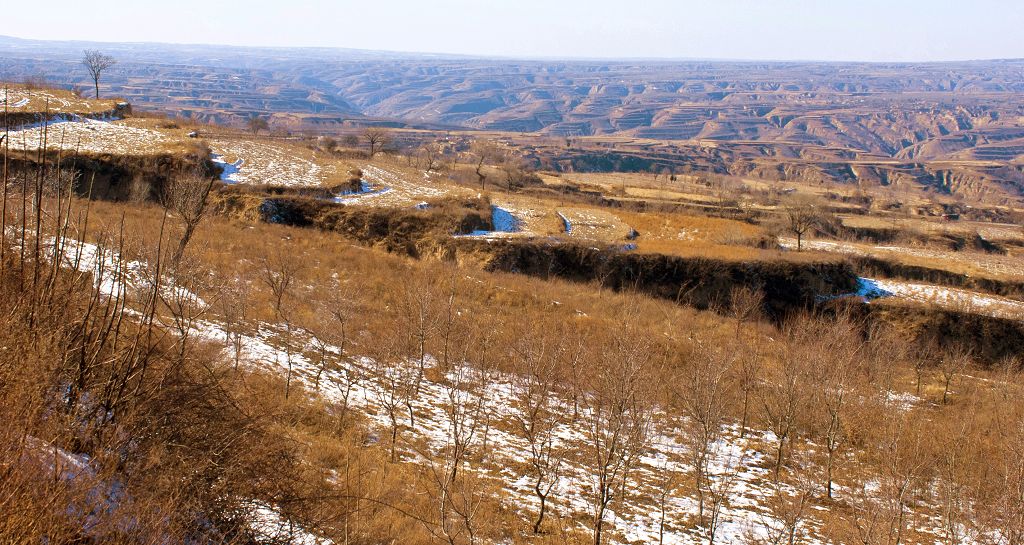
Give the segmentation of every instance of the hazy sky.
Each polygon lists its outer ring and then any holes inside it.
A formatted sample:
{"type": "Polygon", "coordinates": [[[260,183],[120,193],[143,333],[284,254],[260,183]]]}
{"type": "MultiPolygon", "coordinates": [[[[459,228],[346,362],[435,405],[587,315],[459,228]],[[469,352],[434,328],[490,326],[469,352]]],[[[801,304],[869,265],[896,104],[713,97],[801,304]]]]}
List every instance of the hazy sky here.
{"type": "Polygon", "coordinates": [[[39,25],[40,3],[11,0],[0,9],[0,34],[27,38],[287,46],[330,46],[367,49],[527,57],[642,57],[756,59],[874,60],[913,61],[1024,57],[1024,0],[412,0],[252,0],[46,0],[43,25],[39,25]]]}

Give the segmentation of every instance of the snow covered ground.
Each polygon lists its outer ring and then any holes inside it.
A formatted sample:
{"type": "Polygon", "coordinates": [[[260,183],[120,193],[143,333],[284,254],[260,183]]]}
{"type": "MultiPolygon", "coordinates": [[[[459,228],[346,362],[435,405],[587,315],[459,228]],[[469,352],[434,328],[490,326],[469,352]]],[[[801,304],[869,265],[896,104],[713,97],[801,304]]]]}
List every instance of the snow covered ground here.
{"type": "Polygon", "coordinates": [[[250,512],[252,520],[248,523],[259,541],[272,544],[283,543],[290,545],[334,545],[332,540],[314,535],[301,527],[283,517],[274,507],[258,502],[251,502],[250,512]]]}
{"type": "MultiPolygon", "coordinates": [[[[294,380],[304,385],[310,393],[359,411],[381,430],[379,441],[389,441],[390,405],[400,424],[400,450],[403,461],[424,464],[424,456],[440,453],[450,441],[448,433],[452,424],[448,408],[454,396],[484,404],[479,417],[485,420],[485,436],[477,438],[474,449],[483,456],[473,467],[498,478],[513,506],[529,518],[538,506],[529,472],[530,447],[514,430],[522,393],[518,376],[493,372],[485,375],[473,370],[467,375],[453,370],[443,383],[424,378],[418,387],[394,388],[394,384],[409,380],[418,372],[415,363],[381,365],[368,357],[356,357],[323,372],[318,388],[314,385],[318,367],[311,337],[290,337],[291,351],[283,349],[289,338],[282,327],[260,323],[257,334],[244,337],[240,358],[249,365],[277,373],[285,373],[290,360],[294,380]]],[[[772,513],[770,503],[776,492],[770,477],[770,447],[775,437],[768,432],[752,433],[741,439],[737,425],[724,428],[722,438],[712,446],[711,480],[729,492],[730,500],[723,509],[715,543],[730,544],[748,543],[749,535],[765,538],[779,531],[781,523],[772,513]]],[[[661,511],[658,500],[668,474],[675,474],[684,484],[688,470],[681,431],[660,416],[651,444],[631,473],[622,499],[613,503],[607,520],[621,537],[612,540],[618,543],[656,543],[661,529],[661,511]]],[[[595,482],[586,464],[587,426],[582,422],[564,421],[555,429],[556,445],[567,450],[549,507],[582,522],[589,519],[591,506],[588,499],[595,482]]],[[[698,502],[682,483],[669,488],[665,505],[665,543],[691,545],[708,542],[704,530],[693,526],[698,502]]],[[[203,322],[195,334],[226,346],[227,331],[215,322],[203,322]]],[[[819,544],[820,523],[810,518],[799,531],[802,543],[819,544]]],[[[565,416],[574,412],[567,399],[562,401],[565,416]]],[[[428,357],[428,368],[437,363],[428,357]]]]}
{"type": "Polygon", "coordinates": [[[565,233],[571,235],[573,231],[573,227],[572,223],[566,216],[566,215],[561,212],[557,212],[557,214],[562,221],[564,226],[565,233]]]}
{"type": "Polygon", "coordinates": [[[371,165],[366,165],[361,168],[363,175],[363,180],[373,187],[374,191],[338,197],[337,202],[342,204],[393,207],[409,207],[416,206],[425,200],[439,198],[448,193],[445,189],[438,187],[431,187],[429,179],[422,181],[411,181],[404,176],[391,170],[371,165]]]}
{"type": "MultiPolygon", "coordinates": [[[[858,243],[815,240],[803,240],[802,249],[853,255],[891,257],[912,256],[920,258],[964,263],[983,271],[995,274],[1024,278],[1024,261],[1016,257],[975,252],[962,252],[944,251],[935,249],[892,246],[876,246],[858,243]]],[[[793,250],[797,249],[797,240],[790,238],[780,238],[779,243],[783,248],[793,250]]]]}
{"type": "Polygon", "coordinates": [[[462,238],[508,238],[514,236],[530,235],[522,232],[522,221],[510,210],[497,205],[492,205],[491,209],[492,215],[492,221],[494,229],[492,231],[482,230],[477,230],[465,235],[456,235],[462,238]]]}
{"type": "Polygon", "coordinates": [[[508,213],[516,223],[516,231],[521,236],[537,236],[547,234],[547,226],[553,223],[551,216],[551,210],[533,205],[528,201],[499,197],[492,201],[495,206],[508,213]]]}
{"type": "MultiPolygon", "coordinates": [[[[136,260],[122,259],[113,247],[81,242],[71,239],[63,241],[59,250],[59,258],[62,267],[91,275],[94,287],[104,297],[130,297],[151,288],[153,273],[145,262],[136,260]]],[[[177,303],[186,302],[193,305],[204,307],[208,304],[195,294],[177,284],[173,278],[165,278],[160,285],[160,296],[177,303]]],[[[41,242],[40,249],[44,259],[54,255],[55,239],[51,237],[41,242]]]]}
{"type": "MultiPolygon", "coordinates": [[[[108,121],[70,116],[48,122],[45,137],[46,149],[125,155],[141,155],[156,152],[163,148],[169,140],[167,136],[152,130],[132,126],[120,121],[108,121]]],[[[9,136],[11,149],[27,151],[37,150],[43,147],[44,137],[43,126],[39,126],[11,131],[9,136]]]]}
{"type": "Polygon", "coordinates": [[[869,299],[892,297],[927,304],[932,304],[942,308],[1011,319],[1024,319],[1024,302],[997,296],[984,294],[961,289],[893,280],[885,280],[861,278],[856,295],[869,299]]]}
{"type": "Polygon", "coordinates": [[[228,163],[221,154],[213,153],[211,155],[213,162],[222,168],[222,172],[220,176],[221,181],[232,184],[235,183],[239,183],[238,175],[244,160],[240,158],[231,163],[228,163]]]}
{"type": "MultiPolygon", "coordinates": [[[[272,372],[285,373],[290,360],[294,380],[304,385],[308,392],[360,412],[379,430],[378,441],[389,442],[389,403],[400,424],[399,449],[401,460],[410,463],[425,463],[425,457],[439,454],[449,443],[451,398],[483,403],[479,418],[484,420],[484,436],[477,438],[473,448],[481,457],[471,467],[498,479],[510,504],[526,518],[534,516],[538,505],[529,471],[530,447],[515,431],[522,396],[520,377],[496,372],[451,371],[442,383],[425,377],[417,389],[407,383],[418,371],[414,362],[382,365],[368,357],[355,357],[323,372],[317,388],[314,384],[318,369],[315,349],[311,337],[287,336],[283,327],[259,323],[257,334],[244,337],[240,358],[249,365],[272,372]],[[283,349],[290,338],[291,350],[283,349]],[[405,380],[407,387],[394,389],[405,380]]],[[[613,503],[607,521],[616,534],[608,543],[657,543],[661,529],[660,495],[666,485],[664,544],[695,545],[707,542],[706,530],[696,526],[697,500],[687,485],[689,470],[682,432],[659,413],[648,449],[643,453],[625,485],[625,495],[613,503]],[[673,475],[679,480],[671,484],[666,476],[673,475]]],[[[790,483],[776,488],[771,479],[771,450],[776,438],[769,432],[750,432],[742,439],[737,425],[728,425],[712,447],[711,480],[730,497],[722,512],[714,543],[727,544],[768,543],[779,537],[783,524],[770,507],[777,497],[797,492],[790,483]]],[[[573,423],[567,418],[574,411],[568,399],[560,401],[567,420],[555,428],[555,445],[567,450],[548,507],[579,522],[582,530],[592,513],[589,498],[595,481],[586,464],[587,446],[586,408],[580,410],[584,420],[573,423]]],[[[798,530],[798,542],[814,545],[826,543],[820,538],[824,523],[811,514],[798,530]]],[[[227,331],[216,322],[204,322],[195,334],[226,346],[227,331]]],[[[894,393],[887,399],[895,410],[908,410],[918,400],[911,395],[894,393]]],[[[941,535],[937,520],[920,517],[916,531],[941,535]]],[[[835,491],[841,502],[848,489],[838,484],[835,491]]],[[[428,369],[437,363],[428,357],[428,369]]]]}
{"type": "Polygon", "coordinates": [[[210,146],[215,156],[215,161],[226,168],[221,180],[230,183],[259,184],[293,187],[317,187],[327,182],[329,177],[337,173],[337,168],[328,162],[320,163],[300,156],[299,150],[292,149],[269,142],[242,140],[224,140],[210,140],[210,146]]]}

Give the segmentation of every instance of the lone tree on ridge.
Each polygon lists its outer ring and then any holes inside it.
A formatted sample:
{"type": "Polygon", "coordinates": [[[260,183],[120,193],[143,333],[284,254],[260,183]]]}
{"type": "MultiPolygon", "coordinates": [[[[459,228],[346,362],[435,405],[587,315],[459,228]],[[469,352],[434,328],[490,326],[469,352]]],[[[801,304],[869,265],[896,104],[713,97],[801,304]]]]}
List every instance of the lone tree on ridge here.
{"type": "Polygon", "coordinates": [[[102,73],[107,69],[115,65],[117,62],[113,57],[105,54],[98,50],[85,50],[83,56],[82,63],[88,70],[94,82],[95,93],[95,97],[99,99],[99,83],[102,73]]]}

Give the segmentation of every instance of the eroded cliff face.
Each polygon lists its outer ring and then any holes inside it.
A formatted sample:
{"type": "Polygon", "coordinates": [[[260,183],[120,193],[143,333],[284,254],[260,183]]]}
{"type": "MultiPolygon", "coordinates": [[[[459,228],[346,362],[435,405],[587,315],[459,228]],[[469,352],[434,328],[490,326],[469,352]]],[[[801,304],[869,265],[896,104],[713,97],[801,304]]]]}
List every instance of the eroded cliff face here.
{"type": "MultiPolygon", "coordinates": [[[[208,151],[200,147],[184,153],[156,153],[144,155],[119,155],[88,153],[66,154],[62,157],[57,151],[49,151],[44,158],[48,169],[55,169],[59,162],[62,169],[74,171],[78,177],[73,189],[79,196],[112,201],[145,200],[158,200],[164,187],[175,174],[197,169],[215,177],[219,168],[209,160],[208,151]]],[[[41,159],[37,153],[12,154],[9,166],[12,178],[17,179],[21,172],[29,173],[35,171],[41,159]]]]}
{"type": "Polygon", "coordinates": [[[596,282],[607,288],[615,290],[634,290],[653,296],[705,309],[727,308],[731,291],[738,286],[764,291],[767,309],[774,318],[781,318],[793,311],[813,307],[821,295],[836,295],[853,291],[857,284],[857,276],[848,263],[836,261],[801,263],[781,261],[739,261],[624,252],[617,248],[539,241],[506,240],[502,241],[459,240],[453,243],[454,251],[449,257],[477,264],[488,270],[518,273],[545,278],[556,278],[578,282],[596,282]]]}

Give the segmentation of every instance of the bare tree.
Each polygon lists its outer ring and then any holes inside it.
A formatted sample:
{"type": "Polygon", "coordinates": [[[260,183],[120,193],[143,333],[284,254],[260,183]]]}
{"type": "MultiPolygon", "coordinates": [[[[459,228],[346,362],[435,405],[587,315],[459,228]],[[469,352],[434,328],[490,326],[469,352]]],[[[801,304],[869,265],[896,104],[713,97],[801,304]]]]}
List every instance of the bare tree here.
{"type": "Polygon", "coordinates": [[[887,421],[880,424],[885,429],[881,438],[882,444],[878,445],[880,457],[884,462],[880,477],[880,498],[883,503],[883,512],[885,516],[884,530],[889,543],[899,544],[903,541],[903,536],[907,529],[907,518],[914,500],[913,491],[923,477],[922,473],[927,464],[922,443],[923,435],[918,427],[920,423],[909,417],[900,410],[883,413],[887,421]]]}
{"type": "Polygon", "coordinates": [[[841,459],[839,452],[846,442],[847,432],[847,414],[850,408],[855,370],[863,355],[863,345],[857,328],[847,319],[841,317],[829,323],[817,323],[811,326],[811,333],[806,336],[808,358],[812,362],[810,373],[813,383],[812,394],[814,399],[816,430],[824,444],[826,497],[832,498],[835,466],[841,459]]]}
{"type": "Polygon", "coordinates": [[[245,339],[245,329],[250,300],[251,286],[248,280],[236,276],[225,285],[224,296],[221,300],[221,311],[225,329],[226,339],[233,352],[234,370],[238,370],[245,339]]]}
{"type": "MultiPolygon", "coordinates": [[[[487,370],[470,367],[464,354],[454,358],[444,385],[446,400],[444,405],[447,436],[438,461],[427,457],[434,482],[435,501],[438,509],[438,528],[441,535],[451,545],[464,542],[471,545],[477,542],[478,527],[476,522],[482,502],[479,481],[467,466],[478,450],[485,445],[490,427],[491,404],[486,393],[492,376],[487,370]]],[[[463,345],[465,351],[470,347],[468,343],[463,345]]]]}
{"type": "Polygon", "coordinates": [[[658,453],[659,462],[657,468],[659,479],[657,486],[658,522],[658,544],[663,545],[665,541],[665,535],[668,524],[668,514],[669,500],[674,497],[680,485],[682,474],[677,468],[678,454],[673,446],[667,446],[667,452],[658,453]]]}
{"type": "Polygon", "coordinates": [[[705,526],[705,505],[710,486],[709,475],[713,454],[713,445],[720,439],[727,414],[726,378],[733,363],[729,357],[719,351],[699,346],[695,355],[684,371],[676,391],[676,400],[685,416],[684,427],[688,455],[693,474],[694,486],[698,504],[698,518],[700,526],[705,526]]]}
{"type": "Polygon", "coordinates": [[[359,137],[353,134],[349,134],[342,137],[341,143],[348,148],[354,148],[358,147],[360,142],[359,137]]]}
{"type": "Polygon", "coordinates": [[[247,129],[254,135],[258,135],[260,131],[269,130],[269,123],[266,118],[254,114],[247,122],[247,129]]]}
{"type": "Polygon", "coordinates": [[[741,182],[735,180],[726,176],[714,174],[708,177],[707,184],[711,191],[716,201],[719,216],[724,216],[726,209],[734,204],[737,199],[739,190],[742,186],[741,182]]]}
{"type": "Polygon", "coordinates": [[[507,189],[510,193],[520,189],[536,177],[531,170],[527,163],[518,157],[509,155],[505,157],[501,165],[500,169],[505,178],[507,189]]]}
{"type": "Polygon", "coordinates": [[[750,288],[742,285],[731,290],[730,295],[730,306],[732,314],[736,321],[736,338],[739,339],[742,325],[746,322],[757,319],[764,309],[764,293],[760,290],[750,288]]]}
{"type": "Polygon", "coordinates": [[[779,363],[776,376],[762,382],[760,390],[760,399],[764,421],[775,435],[776,447],[776,456],[774,470],[776,481],[779,477],[781,468],[785,460],[785,447],[796,431],[798,418],[803,411],[810,364],[809,356],[805,342],[805,327],[814,320],[804,318],[790,325],[790,330],[785,343],[785,350],[779,363]]]}
{"type": "Polygon", "coordinates": [[[938,349],[935,347],[929,347],[924,349],[919,353],[914,355],[911,362],[913,371],[915,376],[915,386],[916,396],[920,397],[922,394],[922,388],[925,377],[930,367],[931,362],[935,355],[938,349]]]}
{"type": "Polygon", "coordinates": [[[784,217],[787,229],[797,237],[797,251],[802,250],[802,244],[804,235],[820,223],[822,213],[821,206],[815,198],[802,195],[796,195],[789,198],[783,205],[784,217]]]}
{"type": "Polygon", "coordinates": [[[550,495],[558,481],[564,454],[557,437],[560,421],[560,403],[556,392],[558,359],[544,334],[538,330],[524,334],[516,350],[520,370],[519,393],[519,410],[514,413],[518,431],[530,447],[530,465],[533,490],[539,502],[538,513],[533,525],[535,535],[541,532],[550,495]]]}
{"type": "Polygon", "coordinates": [[[751,397],[756,391],[762,376],[762,356],[759,347],[754,346],[743,349],[738,358],[738,363],[733,366],[734,377],[742,397],[742,409],[740,427],[740,438],[745,437],[749,425],[751,397]]]}
{"type": "Polygon", "coordinates": [[[798,464],[797,463],[798,467],[792,483],[786,484],[777,480],[772,483],[771,494],[768,500],[771,517],[763,526],[768,538],[766,542],[775,545],[796,545],[806,523],[817,486],[808,464],[798,464]]]}
{"type": "Polygon", "coordinates": [[[314,306],[315,311],[308,329],[314,331],[314,345],[318,351],[318,366],[313,385],[319,390],[322,375],[329,371],[328,380],[337,388],[340,406],[340,421],[343,423],[347,414],[352,391],[362,380],[365,374],[357,363],[348,361],[347,349],[349,342],[351,323],[356,315],[356,289],[349,283],[334,279],[318,291],[325,294],[324,299],[317,301],[314,306]]]}
{"type": "Polygon", "coordinates": [[[282,251],[270,255],[262,259],[261,266],[258,272],[260,279],[271,293],[271,304],[277,321],[284,324],[288,335],[288,340],[284,343],[287,369],[285,399],[289,396],[292,377],[293,365],[290,341],[292,337],[293,321],[293,304],[295,284],[303,267],[302,263],[282,251]]]}
{"type": "Polygon", "coordinates": [[[424,168],[427,173],[435,170],[439,167],[443,153],[441,146],[435,142],[426,143],[422,148],[422,156],[424,160],[424,168]]]}
{"type": "Polygon", "coordinates": [[[971,535],[977,527],[979,517],[971,500],[969,489],[971,485],[967,476],[967,471],[973,460],[969,446],[973,441],[968,431],[979,424],[974,418],[976,414],[972,411],[953,425],[943,425],[930,434],[942,446],[937,449],[938,459],[935,464],[936,476],[933,492],[939,509],[942,527],[944,545],[961,545],[965,543],[977,543],[977,535],[971,535]]]}
{"type": "Polygon", "coordinates": [[[652,412],[649,365],[650,347],[626,331],[619,331],[598,357],[590,372],[590,389],[582,396],[583,410],[582,417],[586,427],[589,455],[587,459],[592,480],[589,497],[593,518],[593,545],[603,544],[607,511],[626,489],[630,473],[641,455],[648,447],[652,412]]]}
{"type": "Polygon", "coordinates": [[[338,144],[337,140],[332,137],[328,136],[320,136],[317,140],[317,147],[322,150],[326,152],[333,152],[337,148],[338,144]]]}
{"type": "MultiPolygon", "coordinates": [[[[1003,431],[1003,443],[999,458],[993,465],[998,468],[996,494],[994,501],[994,515],[990,524],[994,533],[1004,536],[1006,544],[1019,545],[1024,543],[1024,414],[1019,412],[1007,416],[1005,425],[1000,427],[1003,431]]],[[[1017,403],[1009,405],[1020,406],[1020,398],[1016,398],[1017,403]]]]}
{"type": "Polygon", "coordinates": [[[374,367],[371,371],[374,379],[371,383],[375,399],[387,415],[390,429],[390,441],[389,445],[390,461],[394,464],[397,460],[397,445],[402,425],[399,415],[405,406],[405,401],[413,389],[411,367],[399,358],[388,359],[382,358],[379,353],[373,360],[374,367]]]}
{"type": "Polygon", "coordinates": [[[115,65],[117,61],[111,56],[104,54],[97,50],[84,50],[83,55],[82,63],[87,69],[94,82],[95,93],[95,97],[99,99],[99,83],[102,73],[109,68],[115,65]]]}
{"type": "Polygon", "coordinates": [[[873,484],[861,483],[856,486],[851,486],[845,495],[844,501],[849,505],[849,509],[844,511],[846,521],[849,526],[850,537],[848,541],[862,545],[882,545],[890,542],[886,526],[886,506],[873,484]]]}
{"type": "Polygon", "coordinates": [[[202,170],[197,168],[186,171],[172,178],[163,192],[163,204],[171,212],[176,215],[182,224],[183,230],[179,243],[172,257],[172,265],[179,263],[196,229],[206,215],[209,195],[215,180],[205,174],[202,170]]]}
{"type": "Polygon", "coordinates": [[[942,403],[947,404],[951,387],[956,378],[964,372],[969,366],[971,357],[969,351],[961,350],[948,350],[940,359],[938,367],[943,380],[943,392],[942,403]]]}
{"type": "MultiPolygon", "coordinates": [[[[428,344],[432,342],[441,328],[441,311],[442,302],[438,288],[425,277],[416,277],[405,286],[398,304],[399,320],[409,342],[407,352],[417,362],[417,372],[415,381],[417,393],[425,375],[428,356],[428,344]]],[[[446,354],[442,353],[442,367],[448,364],[446,354]]],[[[410,425],[414,425],[414,417],[410,406],[410,425]]],[[[454,299],[449,297],[449,307],[454,304],[454,299]]],[[[454,315],[449,313],[449,318],[454,315]]]]}
{"type": "Polygon", "coordinates": [[[179,264],[174,269],[174,284],[159,290],[158,296],[170,315],[170,327],[177,333],[179,341],[179,358],[184,361],[189,342],[198,320],[210,310],[211,304],[218,294],[219,289],[209,286],[210,280],[207,272],[199,268],[197,263],[190,261],[179,264]]]}
{"type": "Polygon", "coordinates": [[[484,171],[485,166],[489,163],[497,160],[501,157],[501,153],[497,146],[492,142],[486,141],[475,141],[472,146],[471,152],[474,158],[475,173],[481,185],[481,191],[485,190],[487,175],[484,171]]]}
{"type": "Polygon", "coordinates": [[[707,484],[707,505],[706,528],[708,540],[708,545],[714,545],[719,530],[723,521],[722,516],[725,507],[738,491],[737,481],[741,469],[745,468],[746,458],[742,452],[737,454],[730,451],[725,453],[716,453],[719,459],[719,469],[716,473],[708,475],[707,484]]]}
{"type": "Polygon", "coordinates": [[[366,143],[369,149],[369,158],[372,159],[386,146],[391,142],[390,133],[386,130],[379,128],[369,127],[363,133],[363,139],[366,143]]]}
{"type": "MultiPolygon", "coordinates": [[[[314,391],[320,392],[320,386],[324,373],[333,370],[334,366],[334,353],[332,345],[327,341],[324,334],[320,332],[320,328],[306,329],[310,336],[310,344],[315,349],[317,357],[316,366],[317,371],[314,377],[314,391]]],[[[347,407],[347,398],[345,403],[347,407]]]]}

